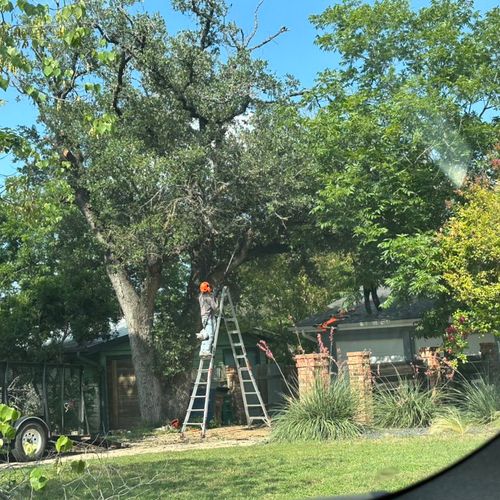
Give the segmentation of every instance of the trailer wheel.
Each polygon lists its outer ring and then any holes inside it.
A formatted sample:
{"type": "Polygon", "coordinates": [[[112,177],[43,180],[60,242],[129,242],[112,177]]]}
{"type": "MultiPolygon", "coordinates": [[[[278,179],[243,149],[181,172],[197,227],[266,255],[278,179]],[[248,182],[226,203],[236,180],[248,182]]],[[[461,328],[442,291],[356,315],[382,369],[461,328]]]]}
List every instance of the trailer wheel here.
{"type": "Polygon", "coordinates": [[[20,426],[20,427],[17,431],[12,453],[15,459],[23,462],[41,460],[46,448],[48,439],[46,430],[40,422],[34,421],[28,421],[20,426]]]}

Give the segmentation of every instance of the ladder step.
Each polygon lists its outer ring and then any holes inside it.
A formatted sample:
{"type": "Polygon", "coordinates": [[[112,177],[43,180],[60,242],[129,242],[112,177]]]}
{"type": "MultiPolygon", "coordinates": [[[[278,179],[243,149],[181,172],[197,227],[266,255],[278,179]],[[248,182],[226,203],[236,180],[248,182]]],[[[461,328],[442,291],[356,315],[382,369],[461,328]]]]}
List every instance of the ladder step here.
{"type": "Polygon", "coordinates": [[[196,399],[205,398],[207,397],[206,393],[205,395],[199,395],[191,396],[191,399],[196,399]]]}
{"type": "Polygon", "coordinates": [[[200,426],[204,425],[202,423],[192,422],[186,422],[185,421],[184,426],[200,426]]]}
{"type": "Polygon", "coordinates": [[[246,355],[242,354],[244,355],[236,355],[236,358],[240,359],[241,358],[246,358],[246,355]]]}
{"type": "Polygon", "coordinates": [[[203,412],[204,410],[204,408],[196,409],[198,408],[193,408],[189,411],[194,412],[201,412],[199,411],[203,412]]]}
{"type": "Polygon", "coordinates": [[[257,392],[245,392],[245,395],[256,395],[260,393],[257,392]]]}
{"type": "Polygon", "coordinates": [[[258,407],[262,408],[263,405],[259,404],[248,404],[245,406],[250,407],[258,407]]]}

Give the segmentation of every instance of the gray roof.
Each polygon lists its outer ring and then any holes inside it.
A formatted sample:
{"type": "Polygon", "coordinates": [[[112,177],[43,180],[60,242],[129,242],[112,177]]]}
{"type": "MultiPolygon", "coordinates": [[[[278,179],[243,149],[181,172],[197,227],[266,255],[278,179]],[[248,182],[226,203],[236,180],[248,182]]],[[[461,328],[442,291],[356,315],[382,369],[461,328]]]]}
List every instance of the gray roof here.
{"type": "Polygon", "coordinates": [[[67,353],[84,352],[89,353],[99,351],[102,347],[107,346],[111,343],[118,343],[122,341],[128,341],[128,328],[123,318],[118,323],[110,325],[110,330],[109,334],[85,343],[77,343],[70,335],[64,343],[64,351],[67,353]]]}
{"type": "MultiPolygon", "coordinates": [[[[389,308],[381,308],[378,312],[371,301],[370,304],[373,312],[370,315],[365,308],[364,301],[359,302],[357,305],[343,314],[342,324],[354,324],[379,321],[391,321],[415,319],[420,319],[424,313],[432,307],[433,302],[428,300],[420,300],[407,303],[394,303],[389,308]]],[[[338,317],[342,307],[342,300],[330,304],[330,307],[324,311],[311,316],[300,321],[294,326],[297,328],[314,328],[334,316],[338,317]]],[[[386,300],[390,292],[388,288],[379,288],[378,295],[382,306],[386,300]]]]}

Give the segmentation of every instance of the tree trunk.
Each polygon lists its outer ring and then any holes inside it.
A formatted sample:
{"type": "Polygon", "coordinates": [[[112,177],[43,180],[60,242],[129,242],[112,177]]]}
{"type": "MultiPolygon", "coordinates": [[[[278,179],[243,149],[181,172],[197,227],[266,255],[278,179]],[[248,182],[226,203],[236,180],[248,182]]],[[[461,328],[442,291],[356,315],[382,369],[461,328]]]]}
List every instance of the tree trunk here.
{"type": "Polygon", "coordinates": [[[151,342],[151,325],[139,325],[135,324],[134,318],[127,318],[128,314],[124,314],[127,322],[129,334],[129,338],[138,391],[141,419],[144,424],[151,425],[158,425],[162,422],[163,414],[163,395],[162,382],[160,377],[156,372],[156,362],[157,354],[155,349],[151,342]]]}
{"type": "Polygon", "coordinates": [[[161,379],[157,369],[157,353],[153,344],[152,333],[153,319],[156,295],[160,286],[162,267],[161,261],[158,257],[148,256],[145,268],[146,276],[143,281],[139,292],[135,289],[129,277],[117,259],[113,255],[113,246],[112,241],[101,226],[90,202],[90,194],[86,188],[79,185],[79,177],[83,163],[83,159],[80,153],[74,154],[66,147],[61,155],[74,166],[73,177],[70,182],[73,186],[75,194],[75,202],[98,241],[107,250],[105,259],[106,269],[127,324],[130,344],[137,385],[141,419],[144,424],[153,425],[161,422],[162,418],[163,393],[161,379]]]}
{"type": "Polygon", "coordinates": [[[127,324],[132,357],[136,378],[142,423],[149,425],[157,425],[162,421],[163,411],[164,392],[162,386],[162,379],[156,369],[157,353],[153,344],[152,333],[154,306],[154,299],[159,286],[161,274],[158,268],[144,280],[140,296],[135,290],[124,271],[108,266],[108,274],[118,299],[127,324]]]}

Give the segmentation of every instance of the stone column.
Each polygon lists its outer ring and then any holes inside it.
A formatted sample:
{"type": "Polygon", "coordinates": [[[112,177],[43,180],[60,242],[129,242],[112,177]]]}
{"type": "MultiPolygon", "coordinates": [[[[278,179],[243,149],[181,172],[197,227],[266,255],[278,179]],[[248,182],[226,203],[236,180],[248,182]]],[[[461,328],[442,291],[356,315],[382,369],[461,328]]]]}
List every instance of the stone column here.
{"type": "Polygon", "coordinates": [[[294,359],[296,364],[299,387],[299,395],[301,397],[311,390],[314,386],[316,379],[318,379],[328,385],[330,381],[329,368],[329,355],[324,353],[313,353],[311,354],[304,354],[296,355],[294,359]]]}
{"type": "Polygon", "coordinates": [[[426,373],[429,383],[430,388],[434,388],[438,384],[440,377],[440,359],[438,353],[438,347],[424,347],[419,350],[419,354],[423,361],[427,369],[426,373]]]}
{"type": "Polygon", "coordinates": [[[496,342],[485,342],[480,344],[481,359],[487,363],[489,376],[489,381],[494,383],[499,381],[500,373],[500,359],[498,347],[496,342]]]}
{"type": "Polygon", "coordinates": [[[358,399],[358,408],[356,420],[360,423],[365,424],[371,423],[373,416],[373,396],[372,381],[370,363],[370,358],[371,352],[347,352],[348,361],[349,379],[351,389],[358,399]]]}

